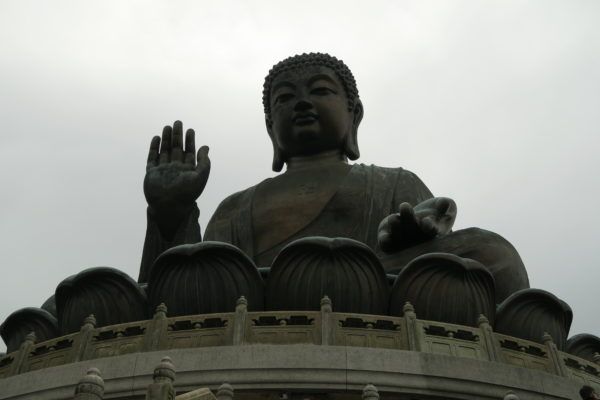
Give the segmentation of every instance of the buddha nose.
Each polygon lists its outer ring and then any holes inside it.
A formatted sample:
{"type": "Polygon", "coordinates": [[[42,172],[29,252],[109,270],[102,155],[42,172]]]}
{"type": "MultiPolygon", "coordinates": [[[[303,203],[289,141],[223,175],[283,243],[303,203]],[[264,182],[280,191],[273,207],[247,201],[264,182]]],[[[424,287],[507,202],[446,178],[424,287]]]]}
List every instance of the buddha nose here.
{"type": "Polygon", "coordinates": [[[295,103],[294,110],[297,111],[301,111],[313,108],[313,106],[311,102],[304,98],[300,98],[296,104],[295,103]]]}

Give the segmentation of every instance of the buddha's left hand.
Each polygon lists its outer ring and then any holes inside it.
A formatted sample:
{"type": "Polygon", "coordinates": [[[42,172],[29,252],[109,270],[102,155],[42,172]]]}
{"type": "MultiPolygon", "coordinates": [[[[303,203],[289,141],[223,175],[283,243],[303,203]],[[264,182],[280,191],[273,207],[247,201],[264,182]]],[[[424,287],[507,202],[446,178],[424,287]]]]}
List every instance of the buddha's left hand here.
{"type": "Polygon", "coordinates": [[[452,199],[443,197],[436,197],[424,201],[413,207],[408,203],[402,203],[399,207],[399,212],[388,216],[380,224],[378,230],[378,241],[382,250],[389,253],[399,251],[417,244],[425,242],[437,236],[448,233],[452,228],[457,213],[456,204],[452,199]]]}

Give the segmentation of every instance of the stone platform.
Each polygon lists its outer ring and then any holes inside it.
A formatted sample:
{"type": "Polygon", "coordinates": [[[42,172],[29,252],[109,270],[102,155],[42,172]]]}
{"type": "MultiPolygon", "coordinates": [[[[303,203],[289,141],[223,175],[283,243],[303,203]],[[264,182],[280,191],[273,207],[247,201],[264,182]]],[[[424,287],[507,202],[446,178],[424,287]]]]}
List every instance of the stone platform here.
{"type": "Polygon", "coordinates": [[[408,399],[502,399],[508,391],[513,391],[522,399],[575,399],[582,384],[600,385],[600,374],[597,364],[557,350],[552,338],[546,335],[542,344],[494,333],[485,316],[480,318],[478,328],[417,319],[412,306],[406,304],[403,317],[395,317],[332,312],[330,303],[325,298],[320,311],[248,312],[245,301],[241,298],[234,312],[168,318],[164,307],[159,306],[153,320],[96,328],[93,318],[87,318],[80,332],[39,343],[29,336],[19,350],[0,358],[0,399],[71,399],[77,382],[90,366],[100,369],[106,384],[105,399],[143,399],[146,388],[152,381],[153,369],[163,356],[170,356],[178,372],[175,385],[179,393],[203,387],[215,389],[225,381],[236,388],[236,398],[261,399],[286,397],[288,393],[302,393],[317,397],[358,399],[365,384],[374,383],[383,398],[408,399]]]}
{"type": "Polygon", "coordinates": [[[215,390],[224,382],[230,383],[236,389],[236,399],[281,398],[288,393],[301,393],[319,397],[319,394],[328,394],[328,398],[359,398],[365,383],[375,384],[383,398],[407,399],[502,399],[510,389],[522,399],[534,400],[549,399],[575,399],[581,385],[576,381],[544,372],[499,363],[411,351],[342,346],[298,345],[251,345],[169,350],[125,355],[86,361],[35,371],[0,380],[0,399],[32,399],[47,400],[72,399],[75,384],[88,368],[95,367],[101,371],[105,382],[105,399],[143,399],[152,378],[153,369],[165,355],[171,357],[177,369],[176,387],[179,394],[204,386],[215,390]]]}

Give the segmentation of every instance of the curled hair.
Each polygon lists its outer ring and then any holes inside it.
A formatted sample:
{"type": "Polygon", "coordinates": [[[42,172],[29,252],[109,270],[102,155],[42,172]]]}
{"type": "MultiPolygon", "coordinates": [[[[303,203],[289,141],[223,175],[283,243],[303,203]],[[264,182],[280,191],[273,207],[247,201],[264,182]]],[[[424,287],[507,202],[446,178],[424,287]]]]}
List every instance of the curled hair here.
{"type": "Polygon", "coordinates": [[[329,68],[333,70],[342,83],[348,100],[348,110],[353,111],[356,102],[359,98],[358,90],[356,86],[356,82],[352,73],[345,63],[337,58],[325,53],[305,53],[289,57],[273,66],[266,77],[263,88],[263,103],[267,124],[270,126],[272,122],[271,117],[271,89],[274,79],[282,72],[298,68],[305,68],[311,66],[321,66],[329,68]]]}

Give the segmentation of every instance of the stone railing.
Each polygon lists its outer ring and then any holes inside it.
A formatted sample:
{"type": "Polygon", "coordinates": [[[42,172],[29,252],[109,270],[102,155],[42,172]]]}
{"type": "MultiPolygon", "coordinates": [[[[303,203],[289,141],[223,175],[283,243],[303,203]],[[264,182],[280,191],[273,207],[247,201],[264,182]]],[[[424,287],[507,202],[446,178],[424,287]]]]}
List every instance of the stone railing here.
{"type": "MultiPolygon", "coordinates": [[[[164,357],[159,365],[154,369],[153,382],[147,387],[145,400],[234,400],[234,391],[232,386],[226,383],[222,384],[214,394],[207,388],[200,388],[175,397],[176,392],[173,384],[175,380],[176,374],[174,365],[169,357],[164,357]]],[[[104,400],[104,380],[102,379],[100,371],[96,368],[90,368],[85,375],[79,381],[75,388],[73,400],[104,400]]]]}
{"type": "Polygon", "coordinates": [[[415,311],[410,303],[405,304],[403,317],[396,317],[333,312],[331,302],[327,297],[323,298],[320,311],[273,311],[247,312],[247,301],[242,297],[238,301],[234,312],[228,313],[167,317],[167,309],[161,303],[151,320],[96,328],[93,315],[86,318],[79,332],[35,344],[35,335],[29,334],[18,350],[0,358],[0,379],[30,371],[81,361],[132,353],[187,348],[243,345],[248,344],[304,344],[367,347],[415,351],[504,363],[520,367],[542,371],[588,383],[600,384],[600,365],[559,351],[549,335],[544,335],[543,344],[495,333],[485,316],[480,316],[477,327],[465,326],[417,319],[415,311]]]}
{"type": "MultiPolygon", "coordinates": [[[[234,389],[229,383],[224,383],[218,387],[214,394],[208,387],[201,388],[176,396],[176,392],[174,384],[176,376],[175,367],[169,357],[164,357],[159,365],[154,369],[153,378],[153,382],[147,387],[145,400],[234,400],[234,389]]],[[[90,368],[85,375],[79,381],[75,388],[73,400],[104,400],[104,381],[99,370],[95,368],[90,368]]],[[[373,384],[367,384],[362,391],[361,400],[379,400],[380,398],[378,390],[373,384]]],[[[505,395],[504,400],[520,400],[516,396],[508,398],[505,395]]]]}

